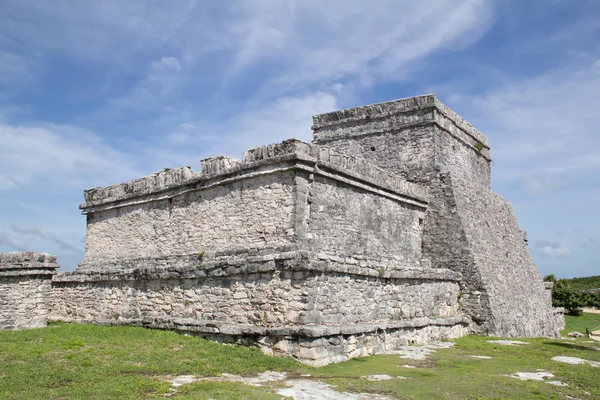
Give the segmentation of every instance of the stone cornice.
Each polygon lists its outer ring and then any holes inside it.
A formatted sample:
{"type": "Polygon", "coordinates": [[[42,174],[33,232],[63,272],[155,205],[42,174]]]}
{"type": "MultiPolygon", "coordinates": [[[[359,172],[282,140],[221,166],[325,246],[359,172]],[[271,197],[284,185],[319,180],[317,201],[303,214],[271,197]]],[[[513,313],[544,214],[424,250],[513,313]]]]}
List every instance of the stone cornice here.
{"type": "Polygon", "coordinates": [[[174,256],[161,259],[152,258],[116,261],[112,263],[81,265],[76,271],[60,273],[54,276],[53,283],[131,281],[149,279],[192,279],[231,276],[289,270],[294,271],[312,271],[324,273],[338,273],[382,279],[460,281],[462,274],[449,270],[429,267],[427,262],[408,264],[393,261],[377,262],[362,261],[352,258],[300,250],[260,255],[240,254],[219,259],[211,254],[174,256]]]}
{"type": "Polygon", "coordinates": [[[101,325],[113,325],[141,326],[151,328],[165,329],[206,334],[213,334],[237,336],[244,335],[280,337],[294,337],[315,338],[344,335],[354,335],[380,331],[387,331],[423,328],[429,326],[444,326],[467,325],[471,322],[467,317],[461,316],[438,318],[417,318],[408,320],[390,321],[375,323],[353,324],[329,326],[323,325],[291,325],[271,327],[265,327],[253,325],[238,324],[183,318],[172,318],[166,317],[110,320],[96,320],[74,319],[55,316],[50,316],[49,321],[87,323],[101,325]]]}
{"type": "Polygon", "coordinates": [[[45,253],[29,252],[14,252],[10,253],[0,253],[0,277],[13,277],[24,276],[47,275],[52,275],[56,274],[56,269],[60,267],[56,262],[56,256],[45,253]]]}
{"type": "MultiPolygon", "coordinates": [[[[466,121],[459,115],[444,104],[433,94],[424,95],[396,100],[321,114],[313,116],[313,131],[317,133],[322,130],[332,130],[341,125],[358,125],[363,126],[378,120],[388,119],[391,117],[403,115],[408,116],[402,120],[404,121],[394,126],[407,127],[428,123],[439,123],[434,116],[432,111],[436,110],[469,136],[489,149],[488,141],[484,134],[479,131],[466,121]],[[422,113],[409,118],[408,115],[413,114],[418,111],[422,113]]],[[[325,141],[329,140],[325,137],[316,141],[325,141]]]]}
{"type": "Polygon", "coordinates": [[[263,146],[251,149],[245,154],[242,162],[210,163],[204,159],[204,163],[211,165],[210,170],[203,173],[193,173],[186,167],[164,173],[175,175],[173,179],[161,178],[161,174],[154,174],[148,177],[108,187],[85,190],[86,203],[80,206],[84,214],[110,208],[120,207],[170,198],[192,191],[200,190],[262,175],[285,172],[291,170],[303,170],[310,174],[317,174],[368,190],[393,199],[423,208],[427,206],[428,192],[425,187],[408,182],[401,177],[392,174],[365,161],[333,150],[321,148],[292,138],[279,144],[263,146]]]}

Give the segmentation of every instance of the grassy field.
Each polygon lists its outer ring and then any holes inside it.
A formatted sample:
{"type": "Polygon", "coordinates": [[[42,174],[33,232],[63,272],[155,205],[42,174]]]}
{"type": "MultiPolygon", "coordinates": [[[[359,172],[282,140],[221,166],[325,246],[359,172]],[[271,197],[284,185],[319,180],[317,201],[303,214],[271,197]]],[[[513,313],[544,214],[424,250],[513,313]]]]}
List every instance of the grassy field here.
{"type": "MultiPolygon", "coordinates": [[[[198,377],[209,377],[227,373],[247,376],[266,371],[286,371],[292,377],[308,374],[314,379],[330,384],[338,391],[384,394],[397,399],[564,399],[569,398],[600,399],[600,369],[585,365],[567,365],[550,360],[557,355],[577,357],[600,362],[600,343],[583,338],[575,340],[526,339],[527,345],[511,347],[488,343],[489,337],[470,336],[459,339],[453,348],[439,350],[422,361],[402,359],[397,355],[384,355],[361,358],[317,369],[304,366],[291,359],[264,356],[258,349],[222,345],[170,332],[131,327],[107,327],[87,325],[53,324],[44,329],[0,332],[0,399],[58,399],[109,398],[130,399],[171,397],[185,399],[281,399],[274,391],[281,382],[272,386],[254,387],[238,383],[204,381],[179,387],[174,392],[169,381],[175,376],[189,374],[198,377]],[[555,387],[544,382],[522,381],[504,375],[519,372],[535,372],[540,369],[553,373],[557,380],[567,383],[569,387],[555,387]],[[374,382],[360,378],[375,373],[409,378],[374,382]],[[475,359],[472,355],[489,356],[493,359],[475,359]]],[[[600,325],[600,315],[585,314],[580,317],[567,317],[567,331],[576,330],[580,331],[600,325]]]]}

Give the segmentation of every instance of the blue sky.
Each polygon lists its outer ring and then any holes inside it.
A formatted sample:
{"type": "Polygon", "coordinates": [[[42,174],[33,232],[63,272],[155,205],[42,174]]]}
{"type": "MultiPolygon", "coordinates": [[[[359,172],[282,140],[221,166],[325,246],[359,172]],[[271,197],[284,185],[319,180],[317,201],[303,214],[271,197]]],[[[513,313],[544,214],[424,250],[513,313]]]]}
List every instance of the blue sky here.
{"type": "Polygon", "coordinates": [[[64,270],[73,269],[82,259],[85,246],[85,218],[79,211],[83,189],[126,181],[168,167],[188,165],[198,170],[200,158],[223,154],[238,158],[246,148],[294,137],[311,141],[311,115],[349,107],[433,92],[490,138],[493,159],[492,186],[514,204],[522,227],[529,232],[530,248],[541,273],[567,277],[600,274],[600,234],[598,206],[600,199],[600,2],[593,0],[429,0],[421,2],[398,0],[295,0],[167,1],[133,0],[74,1],[0,0],[0,251],[36,250],[57,254],[64,270]]]}

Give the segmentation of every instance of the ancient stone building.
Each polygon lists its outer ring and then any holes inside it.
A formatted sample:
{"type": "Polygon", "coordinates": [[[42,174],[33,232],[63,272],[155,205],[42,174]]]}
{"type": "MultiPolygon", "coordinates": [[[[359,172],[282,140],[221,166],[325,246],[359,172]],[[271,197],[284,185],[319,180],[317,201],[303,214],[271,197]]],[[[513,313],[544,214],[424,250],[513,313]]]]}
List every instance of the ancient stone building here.
{"type": "Polygon", "coordinates": [[[471,332],[510,337],[556,336],[564,321],[561,312],[552,308],[548,294],[526,246],[525,233],[519,229],[512,205],[490,189],[490,149],[486,137],[437,100],[433,94],[314,116],[312,145],[296,140],[249,149],[239,161],[222,156],[203,160],[201,173],[187,167],[169,169],[123,184],[86,190],[82,209],[87,218],[86,257],[75,271],[54,275],[50,297],[50,320],[134,325],[182,331],[222,341],[259,344],[266,352],[292,355],[311,365],[320,365],[387,350],[406,343],[458,337],[471,332]]]}

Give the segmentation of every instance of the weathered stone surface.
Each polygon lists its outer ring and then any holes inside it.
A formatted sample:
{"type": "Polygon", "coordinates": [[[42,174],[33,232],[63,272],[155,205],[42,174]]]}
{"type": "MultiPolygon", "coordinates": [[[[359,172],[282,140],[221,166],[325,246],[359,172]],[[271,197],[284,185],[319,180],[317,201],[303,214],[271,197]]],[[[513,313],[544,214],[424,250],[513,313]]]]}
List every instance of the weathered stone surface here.
{"type": "Polygon", "coordinates": [[[56,261],[50,256],[31,253],[0,255],[0,323],[9,328],[24,324],[11,317],[33,309],[31,298],[41,299],[34,314],[55,320],[115,325],[133,325],[181,331],[229,343],[256,344],[269,353],[291,355],[314,366],[389,350],[409,344],[457,337],[473,331],[501,336],[556,336],[564,324],[563,310],[551,308],[551,285],[543,283],[527,250],[525,233],[519,229],[512,205],[490,190],[490,149],[487,138],[430,94],[315,116],[313,144],[293,139],[248,150],[239,160],[222,156],[203,159],[201,173],[186,167],[164,170],[127,183],[85,190],[85,203],[80,206],[88,221],[85,259],[74,272],[56,274],[48,284],[56,261]]]}
{"type": "Polygon", "coordinates": [[[205,276],[194,276],[192,270],[148,274],[136,271],[118,274],[104,274],[110,279],[103,279],[101,274],[78,273],[58,274],[53,283],[52,318],[84,321],[154,319],[175,318],[277,328],[284,326],[309,326],[313,325],[336,326],[347,324],[403,323],[421,318],[455,317],[458,312],[458,281],[446,279],[450,276],[443,271],[435,276],[433,269],[420,278],[418,270],[394,272],[390,275],[401,276],[402,272],[413,274],[408,278],[388,278],[356,273],[334,272],[334,267],[319,271],[318,266],[306,267],[300,264],[284,270],[272,268],[267,272],[247,273],[243,267],[238,274],[217,277],[205,276]]]}
{"type": "Polygon", "coordinates": [[[81,206],[88,217],[88,232],[85,258],[80,270],[119,269],[135,260],[151,262],[171,256],[197,256],[205,261],[220,257],[219,253],[238,252],[268,254],[286,246],[294,246],[338,257],[356,259],[357,263],[370,261],[391,262],[402,266],[418,264],[420,257],[420,226],[427,204],[427,191],[421,187],[407,182],[367,163],[331,150],[320,151],[316,146],[290,139],[280,144],[255,148],[245,154],[242,162],[212,165],[205,175],[195,176],[175,187],[143,186],[136,181],[104,189],[96,189],[90,203],[81,206]],[[349,205],[340,209],[339,204],[349,205]]]}
{"type": "Polygon", "coordinates": [[[26,252],[22,253],[0,253],[0,329],[15,329],[46,327],[51,293],[51,278],[57,268],[56,257],[45,253],[26,252]]]}
{"type": "Polygon", "coordinates": [[[512,205],[490,190],[490,165],[489,144],[483,135],[431,95],[427,95],[315,116],[313,125],[315,144],[368,160],[380,167],[429,189],[430,197],[424,220],[422,240],[422,255],[430,260],[434,268],[448,268],[461,273],[461,303],[465,314],[472,318],[474,331],[501,336],[557,336],[565,322],[560,311],[552,309],[546,289],[526,247],[525,236],[518,226],[512,205]]]}

